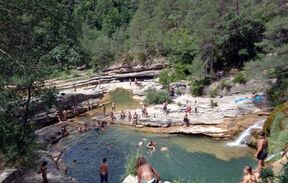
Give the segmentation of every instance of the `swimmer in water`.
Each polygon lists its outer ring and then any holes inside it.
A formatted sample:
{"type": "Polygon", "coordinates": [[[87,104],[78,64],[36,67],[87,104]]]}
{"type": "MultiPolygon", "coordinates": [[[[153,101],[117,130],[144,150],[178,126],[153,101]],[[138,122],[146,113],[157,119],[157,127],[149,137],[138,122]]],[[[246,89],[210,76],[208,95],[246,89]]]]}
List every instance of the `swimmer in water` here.
{"type": "Polygon", "coordinates": [[[164,146],[160,148],[160,151],[163,152],[169,152],[169,151],[168,147],[164,146]]]}
{"type": "Polygon", "coordinates": [[[138,144],[138,147],[141,148],[144,142],[144,141],[145,140],[141,139],[138,144]]]}

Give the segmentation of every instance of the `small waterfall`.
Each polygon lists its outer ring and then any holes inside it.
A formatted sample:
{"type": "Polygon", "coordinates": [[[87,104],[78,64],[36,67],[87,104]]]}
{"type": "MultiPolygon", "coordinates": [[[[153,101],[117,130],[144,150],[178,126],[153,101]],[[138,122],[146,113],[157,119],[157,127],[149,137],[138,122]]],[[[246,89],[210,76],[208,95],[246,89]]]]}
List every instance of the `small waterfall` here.
{"type": "Polygon", "coordinates": [[[237,137],[237,139],[233,142],[227,143],[228,146],[245,146],[245,142],[251,133],[251,130],[254,129],[262,129],[263,125],[265,121],[265,119],[257,121],[254,125],[251,126],[241,133],[239,137],[237,137]]]}

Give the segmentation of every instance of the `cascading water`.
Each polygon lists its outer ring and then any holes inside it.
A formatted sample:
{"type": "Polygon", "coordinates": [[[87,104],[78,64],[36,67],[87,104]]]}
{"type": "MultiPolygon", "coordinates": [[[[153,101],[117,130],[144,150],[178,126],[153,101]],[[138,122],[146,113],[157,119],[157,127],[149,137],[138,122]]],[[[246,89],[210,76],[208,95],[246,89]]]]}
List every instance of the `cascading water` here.
{"type": "Polygon", "coordinates": [[[263,125],[265,121],[265,119],[257,121],[254,125],[251,126],[240,134],[240,136],[233,142],[227,143],[228,146],[245,146],[245,142],[250,135],[251,134],[251,130],[254,129],[262,129],[263,125]]]}

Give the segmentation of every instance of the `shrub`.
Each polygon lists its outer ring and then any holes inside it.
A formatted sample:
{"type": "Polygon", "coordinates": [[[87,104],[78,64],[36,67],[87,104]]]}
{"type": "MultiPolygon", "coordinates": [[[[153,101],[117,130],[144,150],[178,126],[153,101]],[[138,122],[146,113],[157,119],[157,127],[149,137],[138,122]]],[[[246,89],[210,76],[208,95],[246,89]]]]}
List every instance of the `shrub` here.
{"type": "Polygon", "coordinates": [[[275,105],[280,104],[285,102],[288,101],[288,79],[286,78],[278,78],[276,83],[268,90],[267,94],[268,98],[274,106],[275,105]]]}
{"type": "Polygon", "coordinates": [[[272,169],[270,168],[263,168],[260,174],[261,179],[263,183],[268,183],[273,182],[275,176],[272,169]]]}
{"type": "Polygon", "coordinates": [[[271,127],[273,123],[275,116],[277,112],[284,112],[288,110],[288,102],[286,103],[285,103],[276,107],[274,110],[266,120],[263,127],[263,131],[269,136],[270,135],[271,127]]]}
{"type": "Polygon", "coordinates": [[[170,73],[169,70],[164,70],[160,72],[159,77],[159,82],[163,85],[167,87],[168,85],[169,87],[169,85],[172,81],[172,79],[170,75],[168,74],[170,73]]]}
{"type": "Polygon", "coordinates": [[[280,183],[287,183],[288,181],[288,162],[286,162],[283,167],[282,170],[283,171],[281,175],[280,174],[279,179],[280,183]]]}
{"type": "Polygon", "coordinates": [[[248,81],[246,74],[245,74],[242,72],[238,73],[235,77],[234,76],[233,83],[237,83],[244,84],[248,81]]]}
{"type": "Polygon", "coordinates": [[[282,150],[284,145],[288,144],[288,116],[284,114],[286,113],[281,112],[277,112],[273,121],[271,129],[271,134],[269,140],[269,147],[272,152],[278,152],[282,150]]]}
{"type": "Polygon", "coordinates": [[[209,85],[211,82],[211,78],[205,77],[207,78],[192,81],[190,84],[191,88],[191,94],[194,96],[199,96],[203,95],[203,91],[204,87],[209,85]]]}
{"type": "Polygon", "coordinates": [[[209,91],[209,95],[211,98],[215,98],[218,94],[218,91],[216,87],[215,89],[213,89],[209,91]]]}
{"type": "Polygon", "coordinates": [[[136,154],[128,156],[127,159],[125,167],[125,175],[124,173],[123,179],[125,179],[128,175],[132,175],[135,176],[137,174],[136,169],[136,163],[139,156],[139,152],[136,153],[136,154]]]}
{"type": "Polygon", "coordinates": [[[144,92],[146,93],[144,102],[148,104],[161,104],[165,102],[166,101],[171,104],[172,100],[170,96],[167,91],[163,90],[157,91],[154,89],[149,89],[144,92]]]}

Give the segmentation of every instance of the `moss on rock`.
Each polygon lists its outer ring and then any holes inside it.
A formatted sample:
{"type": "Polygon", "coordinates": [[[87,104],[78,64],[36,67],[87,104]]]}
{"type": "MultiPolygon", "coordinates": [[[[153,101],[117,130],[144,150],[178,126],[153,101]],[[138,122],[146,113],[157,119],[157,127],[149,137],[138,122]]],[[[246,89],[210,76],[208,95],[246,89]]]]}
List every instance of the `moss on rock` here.
{"type": "Polygon", "coordinates": [[[271,131],[271,127],[275,118],[276,114],[279,112],[281,112],[287,115],[288,117],[288,102],[285,103],[277,106],[267,119],[264,124],[263,129],[264,132],[269,136],[271,131]]]}

